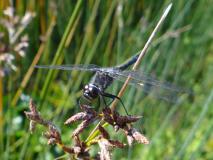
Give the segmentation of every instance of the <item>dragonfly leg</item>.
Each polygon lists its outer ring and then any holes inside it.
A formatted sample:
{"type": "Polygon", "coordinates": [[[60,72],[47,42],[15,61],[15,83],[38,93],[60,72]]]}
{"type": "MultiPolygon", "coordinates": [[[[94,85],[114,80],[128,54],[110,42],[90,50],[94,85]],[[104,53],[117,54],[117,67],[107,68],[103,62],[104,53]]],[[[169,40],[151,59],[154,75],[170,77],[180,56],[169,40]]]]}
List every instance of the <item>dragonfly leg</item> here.
{"type": "Polygon", "coordinates": [[[102,99],[105,106],[106,107],[108,107],[108,105],[106,101],[107,100],[105,100],[103,95],[98,96],[100,97],[100,101],[102,99]]]}
{"type": "MultiPolygon", "coordinates": [[[[122,100],[120,99],[122,98],[120,98],[115,95],[103,92],[101,94],[102,96],[110,98],[114,100],[114,99],[118,99],[122,105],[127,115],[129,115],[125,106],[122,100]]],[[[110,105],[112,102],[114,101],[110,102],[110,105]]]]}
{"type": "MultiPolygon", "coordinates": [[[[77,102],[77,104],[82,110],[82,105],[85,105],[83,104],[85,103],[81,103],[81,101],[83,97],[80,97],[77,102]]],[[[95,108],[91,106],[90,101],[89,104],[85,104],[86,105],[89,107],[94,109],[95,108]]],[[[99,101],[99,103],[100,103],[100,102],[99,101]]]]}
{"type": "Polygon", "coordinates": [[[77,100],[77,104],[80,108],[81,106],[81,101],[82,97],[81,97],[77,100]]]}
{"type": "Polygon", "coordinates": [[[77,100],[77,104],[80,109],[82,109],[82,105],[81,101],[82,97],[81,97],[77,100]]]}

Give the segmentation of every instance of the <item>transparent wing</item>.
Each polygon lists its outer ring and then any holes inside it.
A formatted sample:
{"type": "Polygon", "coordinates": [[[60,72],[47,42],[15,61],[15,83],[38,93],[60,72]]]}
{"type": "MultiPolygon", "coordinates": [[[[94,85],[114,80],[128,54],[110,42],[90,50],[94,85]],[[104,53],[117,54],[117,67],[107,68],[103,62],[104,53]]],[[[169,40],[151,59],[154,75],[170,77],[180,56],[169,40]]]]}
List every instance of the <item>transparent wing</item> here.
{"type": "Polygon", "coordinates": [[[34,67],[36,68],[53,69],[66,70],[70,71],[74,70],[87,71],[95,72],[99,71],[100,72],[104,72],[114,79],[124,82],[128,76],[131,76],[131,81],[130,79],[129,85],[131,85],[138,88],[139,87],[143,88],[143,92],[149,94],[154,97],[158,98],[171,102],[176,102],[180,95],[183,94],[192,94],[192,92],[188,90],[178,87],[172,84],[167,82],[163,82],[156,79],[152,76],[142,71],[136,71],[128,70],[122,71],[118,69],[114,68],[102,68],[96,65],[92,64],[84,65],[86,64],[80,64],[76,65],[38,65],[34,67]]]}
{"type": "Polygon", "coordinates": [[[100,67],[96,65],[90,64],[86,65],[84,64],[80,64],[78,65],[36,65],[35,68],[51,69],[66,70],[73,70],[88,71],[100,71],[100,67]]]}
{"type": "Polygon", "coordinates": [[[193,93],[189,90],[182,88],[176,86],[170,83],[166,82],[159,81],[149,74],[145,73],[141,71],[134,71],[128,70],[130,71],[124,71],[114,70],[113,72],[109,73],[110,76],[120,81],[125,82],[127,77],[130,76],[131,76],[131,81],[130,79],[129,85],[131,85],[138,88],[139,87],[143,88],[143,92],[152,96],[158,98],[171,102],[177,102],[178,98],[183,94],[191,94],[193,93]]]}

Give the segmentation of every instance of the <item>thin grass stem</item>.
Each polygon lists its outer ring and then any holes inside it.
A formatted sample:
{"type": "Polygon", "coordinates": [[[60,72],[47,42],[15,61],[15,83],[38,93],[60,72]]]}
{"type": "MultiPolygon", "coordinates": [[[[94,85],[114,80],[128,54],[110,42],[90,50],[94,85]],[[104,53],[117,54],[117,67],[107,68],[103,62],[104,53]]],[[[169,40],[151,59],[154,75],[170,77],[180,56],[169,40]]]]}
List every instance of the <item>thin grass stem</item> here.
{"type": "MultiPolygon", "coordinates": [[[[132,69],[133,71],[136,70],[140,63],[142,59],[145,55],[147,52],[148,48],[150,45],[153,39],[160,27],[163,22],[167,16],[172,6],[172,4],[173,3],[169,4],[167,8],[165,10],[163,14],[157,24],[150,36],[141,52],[137,60],[132,69]]],[[[121,89],[118,95],[119,98],[123,95],[126,88],[128,84],[131,79],[131,76],[129,76],[126,80],[121,89]]],[[[117,98],[115,101],[114,100],[111,106],[112,111],[114,111],[116,106],[118,102],[117,98]]]]}
{"type": "MultiPolygon", "coordinates": [[[[142,59],[146,53],[148,48],[150,45],[153,39],[160,27],[163,22],[167,16],[172,6],[172,2],[171,4],[169,4],[167,8],[165,10],[163,14],[157,24],[150,36],[141,52],[137,60],[132,69],[132,70],[136,70],[142,59]]],[[[103,120],[101,120],[92,131],[88,137],[87,137],[86,141],[88,144],[90,140],[91,141],[92,138],[96,136],[96,134],[98,134],[99,133],[95,130],[97,130],[98,126],[103,124],[103,120]]],[[[128,84],[128,83],[131,79],[131,77],[129,76],[122,87],[118,95],[119,98],[123,95],[126,88],[128,84]]],[[[116,110],[115,109],[116,104],[118,103],[118,99],[114,100],[111,106],[112,111],[116,110]]]]}

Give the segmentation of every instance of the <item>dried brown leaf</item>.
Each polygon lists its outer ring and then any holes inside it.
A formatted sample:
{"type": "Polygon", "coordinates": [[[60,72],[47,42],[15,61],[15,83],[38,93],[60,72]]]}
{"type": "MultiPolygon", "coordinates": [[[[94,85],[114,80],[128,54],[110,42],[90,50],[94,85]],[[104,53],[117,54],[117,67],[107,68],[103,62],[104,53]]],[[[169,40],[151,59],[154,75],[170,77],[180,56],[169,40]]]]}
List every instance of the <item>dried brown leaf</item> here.
{"type": "Polygon", "coordinates": [[[125,132],[127,136],[128,144],[131,145],[132,145],[133,141],[134,140],[138,142],[139,143],[145,144],[149,144],[149,140],[142,134],[134,128],[130,128],[129,130],[125,130],[125,132]]]}
{"type": "Polygon", "coordinates": [[[92,123],[92,120],[85,120],[79,125],[78,126],[74,131],[72,134],[72,137],[77,136],[87,127],[88,127],[89,124],[92,123]]]}
{"type": "Polygon", "coordinates": [[[80,120],[84,120],[87,115],[87,114],[83,112],[80,112],[72,116],[68,119],[66,120],[64,124],[69,124],[80,120]]]}

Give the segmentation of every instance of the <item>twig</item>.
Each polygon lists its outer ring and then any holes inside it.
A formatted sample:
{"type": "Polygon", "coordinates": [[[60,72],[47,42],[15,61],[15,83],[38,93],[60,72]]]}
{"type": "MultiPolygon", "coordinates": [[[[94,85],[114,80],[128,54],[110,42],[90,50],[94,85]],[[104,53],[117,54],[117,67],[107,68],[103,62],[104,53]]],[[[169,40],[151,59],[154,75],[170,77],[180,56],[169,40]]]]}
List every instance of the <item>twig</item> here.
{"type": "MultiPolygon", "coordinates": [[[[141,52],[137,60],[132,69],[134,71],[136,70],[142,59],[146,53],[148,48],[150,45],[154,37],[159,29],[161,24],[162,24],[169,12],[172,6],[172,4],[171,2],[165,10],[163,14],[157,24],[150,36],[141,52]]],[[[128,84],[131,79],[131,76],[128,76],[118,95],[119,98],[123,95],[126,88],[128,84]]],[[[112,104],[111,107],[112,111],[114,112],[116,106],[118,102],[118,101],[119,100],[115,99],[112,104]]]]}
{"type": "MultiPolygon", "coordinates": [[[[165,10],[163,14],[157,24],[152,33],[147,41],[138,58],[132,69],[132,70],[136,70],[139,64],[146,53],[148,48],[152,41],[160,26],[163,22],[168,14],[172,6],[172,3],[170,3],[165,10]]],[[[101,125],[102,125],[104,121],[102,120],[104,119],[102,119],[91,132],[89,136],[87,138],[85,142],[88,143],[91,139],[91,138],[95,136],[94,134],[95,134],[99,133],[97,132],[96,131],[100,124],[101,125]]],[[[130,75],[126,80],[120,91],[118,95],[119,98],[123,95],[128,83],[131,79],[130,75]]],[[[118,101],[119,100],[115,99],[112,104],[111,107],[113,114],[114,112],[116,104],[117,106],[118,101]]]]}

